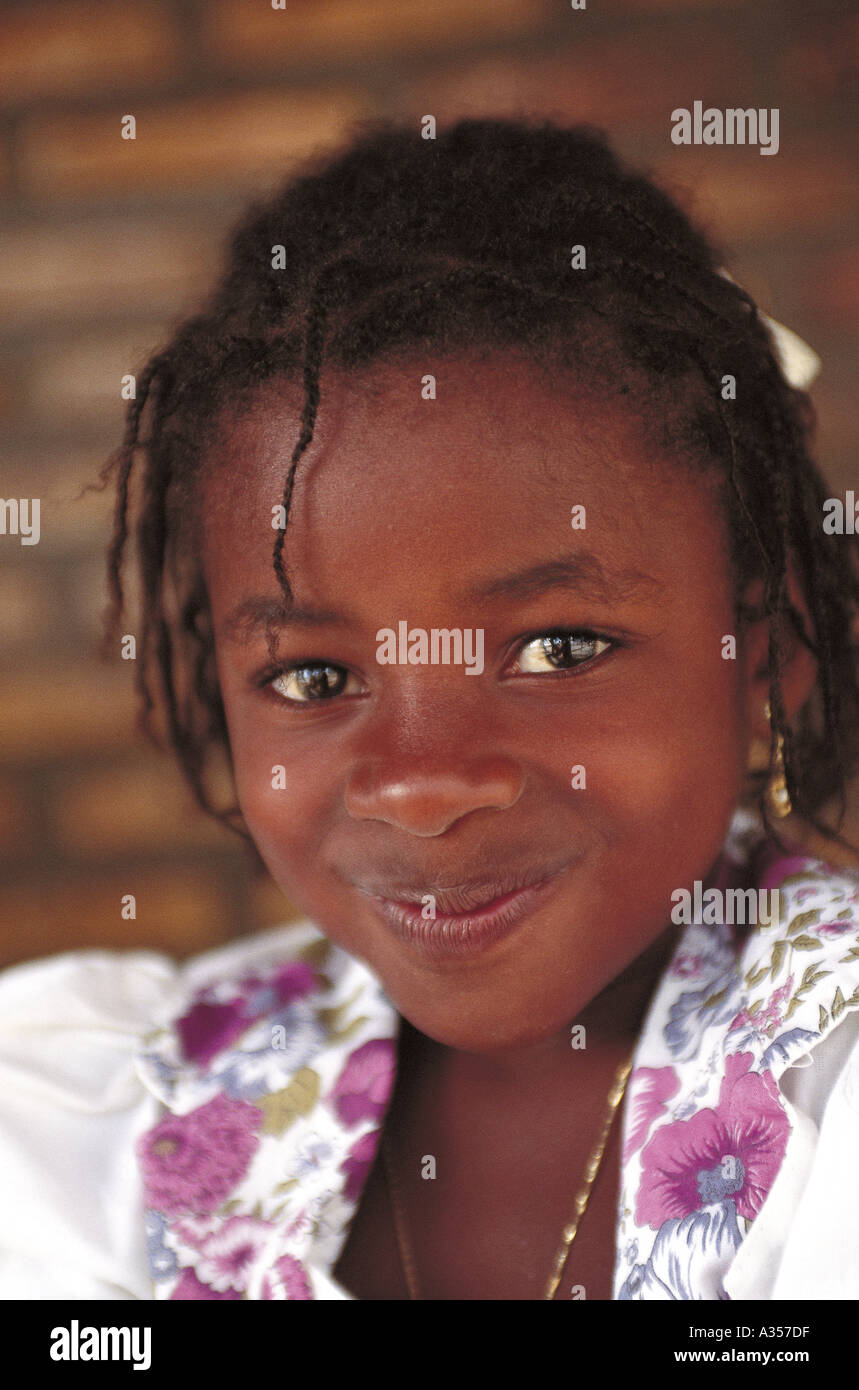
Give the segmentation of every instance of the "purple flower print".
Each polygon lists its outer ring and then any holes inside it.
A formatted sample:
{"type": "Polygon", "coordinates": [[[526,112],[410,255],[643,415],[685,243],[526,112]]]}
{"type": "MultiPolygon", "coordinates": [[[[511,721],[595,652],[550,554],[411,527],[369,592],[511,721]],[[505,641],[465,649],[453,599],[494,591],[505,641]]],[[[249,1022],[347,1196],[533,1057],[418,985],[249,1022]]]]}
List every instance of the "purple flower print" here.
{"type": "Polygon", "coordinates": [[[204,1284],[199,1280],[191,1269],[186,1269],[171,1294],[171,1300],[237,1300],[241,1298],[240,1293],[234,1289],[219,1292],[204,1284]]]}
{"type": "Polygon", "coordinates": [[[295,962],[279,968],[271,978],[259,979],[243,982],[246,988],[250,982],[256,986],[255,992],[249,1000],[254,1015],[273,1009],[281,1010],[296,1000],[304,997],[318,987],[317,977],[311,967],[301,962],[295,962]]]}
{"type": "Polygon", "coordinates": [[[395,1063],[394,1046],[390,1039],[372,1039],[351,1053],[331,1092],[330,1099],[342,1124],[350,1127],[365,1119],[378,1120],[384,1113],[392,1087],[395,1063]]]}
{"type": "Polygon", "coordinates": [[[268,1300],[312,1300],[314,1296],[310,1282],[306,1272],[299,1262],[291,1256],[285,1254],[275,1263],[274,1267],[264,1275],[262,1283],[262,1298],[268,1300]]]}
{"type": "Polygon", "coordinates": [[[145,1214],[145,1228],[147,1244],[147,1255],[151,1274],[154,1282],[174,1277],[177,1267],[177,1259],[175,1253],[167,1244],[165,1238],[167,1224],[163,1214],[149,1209],[145,1214]]]}
{"type": "Polygon", "coordinates": [[[202,1001],[195,1004],[187,1014],[178,1020],[176,1026],[180,1039],[184,1057],[202,1067],[206,1067],[215,1055],[227,1047],[248,1028],[253,1020],[245,1013],[244,1000],[240,999],[226,1004],[219,1004],[202,1001]]]}
{"type": "Polygon", "coordinates": [[[654,1120],[666,1110],[666,1103],[679,1089],[679,1081],[673,1067],[667,1067],[658,1069],[642,1067],[633,1072],[627,1098],[627,1137],[623,1152],[623,1162],[627,1163],[642,1144],[654,1120]]]}
{"type": "Polygon", "coordinates": [[[218,1096],[186,1115],[168,1115],[141,1138],[138,1150],[143,1173],[148,1206],[169,1216],[191,1213],[200,1216],[213,1212],[243,1177],[259,1142],[258,1133],[263,1121],[263,1113],[255,1105],[218,1096]]]}
{"type": "Polygon", "coordinates": [[[742,996],[735,963],[732,957],[715,975],[707,976],[701,987],[681,993],[670,1007],[662,1034],[673,1057],[678,1061],[688,1061],[699,1051],[703,1034],[708,1027],[728,1022],[736,1012],[737,1004],[742,996]]]}
{"type": "Polygon", "coordinates": [[[820,867],[819,862],[810,857],[797,854],[786,856],[773,845],[768,845],[760,854],[757,876],[757,888],[766,890],[779,887],[787,878],[792,878],[811,873],[820,867]]]}
{"type": "Polygon", "coordinates": [[[357,1140],[352,1146],[339,1171],[346,1174],[347,1180],[344,1189],[344,1195],[347,1201],[356,1202],[363,1188],[374,1159],[378,1143],[378,1132],[370,1131],[357,1140]]]}
{"type": "Polygon", "coordinates": [[[309,966],[298,961],[278,968],[271,976],[247,975],[236,984],[237,997],[228,1002],[218,1002],[206,998],[207,990],[199,992],[195,1003],[176,1025],[185,1059],[204,1067],[221,1051],[230,1046],[264,1012],[281,1010],[314,990],[317,984],[316,976],[309,966]]]}
{"type": "Polygon", "coordinates": [[[692,977],[698,974],[702,965],[703,957],[699,954],[682,953],[676,956],[671,967],[671,974],[684,978],[692,977]]]}
{"type": "Polygon", "coordinates": [[[271,1239],[274,1228],[267,1222],[249,1216],[235,1215],[198,1241],[198,1256],[195,1269],[205,1284],[222,1294],[231,1289],[245,1294],[254,1265],[271,1239]]]}
{"type": "Polygon", "coordinates": [[[789,1135],[790,1124],[779,1102],[777,1089],[771,1073],[751,1073],[752,1053],[729,1054],[717,1106],[701,1110],[691,1118],[661,1126],[642,1151],[642,1176],[637,1198],[636,1221],[658,1230],[666,1220],[684,1218],[707,1204],[732,1198],[739,1214],[750,1221],[756,1216],[778,1172],[789,1135]]]}
{"type": "Polygon", "coordinates": [[[734,1203],[729,1199],[695,1212],[681,1220],[673,1219],[664,1223],[659,1231],[648,1260],[634,1265],[618,1294],[618,1301],[726,1299],[723,1279],[742,1243],[743,1236],[738,1224],[734,1203]]]}

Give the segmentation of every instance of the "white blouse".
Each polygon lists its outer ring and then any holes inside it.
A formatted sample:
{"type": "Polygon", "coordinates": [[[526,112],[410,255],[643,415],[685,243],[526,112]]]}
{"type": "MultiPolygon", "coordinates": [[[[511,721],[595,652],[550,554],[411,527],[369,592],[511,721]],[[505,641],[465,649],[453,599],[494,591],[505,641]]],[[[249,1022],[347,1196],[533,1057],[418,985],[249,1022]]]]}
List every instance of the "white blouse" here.
{"type": "MultiPolygon", "coordinates": [[[[79,951],[13,967],[0,975],[0,1297],[8,1299],[349,1299],[332,1276],[374,1155],[393,1084],[398,1017],[371,971],[330,943],[308,922],[259,933],[180,964],[152,952],[79,951]]],[[[781,890],[781,917],[741,938],[720,920],[689,924],[654,995],[638,1044],[623,1110],[623,1149],[617,1231],[615,1299],[855,1299],[859,1292],[859,876],[805,859],[768,857],[758,880],[781,890]]],[[[723,885],[748,861],[732,846],[723,885]]]]}

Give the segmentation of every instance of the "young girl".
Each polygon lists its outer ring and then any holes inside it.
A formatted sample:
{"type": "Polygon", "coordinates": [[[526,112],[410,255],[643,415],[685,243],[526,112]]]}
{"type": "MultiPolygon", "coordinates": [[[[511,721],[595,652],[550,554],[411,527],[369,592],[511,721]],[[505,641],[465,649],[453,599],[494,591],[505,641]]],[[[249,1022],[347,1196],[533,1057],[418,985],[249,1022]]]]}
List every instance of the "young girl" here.
{"type": "Polygon", "coordinates": [[[465,120],[428,141],[410,129],[374,126],[245,215],[214,297],[145,367],[117,459],[118,512],[109,559],[115,633],[123,607],[122,567],[134,517],[139,559],[138,681],[147,714],[163,712],[170,741],[203,806],[241,829],[306,919],[178,965],[154,953],[77,952],[7,971],[2,983],[0,1293],[14,1298],[253,1299],[838,1299],[859,1296],[859,877],[790,846],[782,820],[818,828],[854,764],[859,694],[850,632],[859,590],[849,539],[823,533],[823,484],[806,451],[811,412],[793,360],[687,218],[649,182],[621,168],[597,133],[540,123],[465,120]],[[234,775],[235,807],[214,801],[222,758],[234,775]]]}

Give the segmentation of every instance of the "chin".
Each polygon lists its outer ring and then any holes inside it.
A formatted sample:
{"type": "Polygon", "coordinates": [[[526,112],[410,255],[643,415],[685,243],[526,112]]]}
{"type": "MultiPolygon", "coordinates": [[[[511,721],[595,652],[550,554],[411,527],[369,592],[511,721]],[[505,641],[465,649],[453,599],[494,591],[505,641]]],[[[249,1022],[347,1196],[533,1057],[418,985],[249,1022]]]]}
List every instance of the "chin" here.
{"type": "Polygon", "coordinates": [[[503,998],[486,1002],[478,1011],[466,1001],[462,1001],[453,1009],[441,1009],[428,1000],[417,1002],[387,990],[399,1013],[418,1031],[440,1045],[454,1050],[487,1056],[524,1050],[551,1041],[569,1030],[573,1015],[565,1009],[552,1016],[536,1017],[536,1003],[517,1010],[517,1016],[511,1017],[509,1003],[503,998]]]}

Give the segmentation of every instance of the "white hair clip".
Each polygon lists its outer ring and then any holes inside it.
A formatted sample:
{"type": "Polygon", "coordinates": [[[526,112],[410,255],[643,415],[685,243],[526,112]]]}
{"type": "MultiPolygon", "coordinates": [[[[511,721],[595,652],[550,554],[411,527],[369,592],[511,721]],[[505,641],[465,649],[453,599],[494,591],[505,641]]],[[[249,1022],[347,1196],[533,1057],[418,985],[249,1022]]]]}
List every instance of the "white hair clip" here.
{"type": "MultiPolygon", "coordinates": [[[[768,327],[772,335],[777,357],[783,374],[788,383],[796,389],[805,390],[818,376],[822,366],[821,359],[805,341],[797,334],[758,309],[759,314],[768,327]]],[[[720,269],[718,273],[733,283],[737,283],[726,270],[720,269]]]]}
{"type": "Polygon", "coordinates": [[[773,335],[777,356],[783,373],[789,384],[795,388],[805,390],[817,377],[821,369],[821,359],[799,335],[762,312],[761,316],[773,335]]]}

